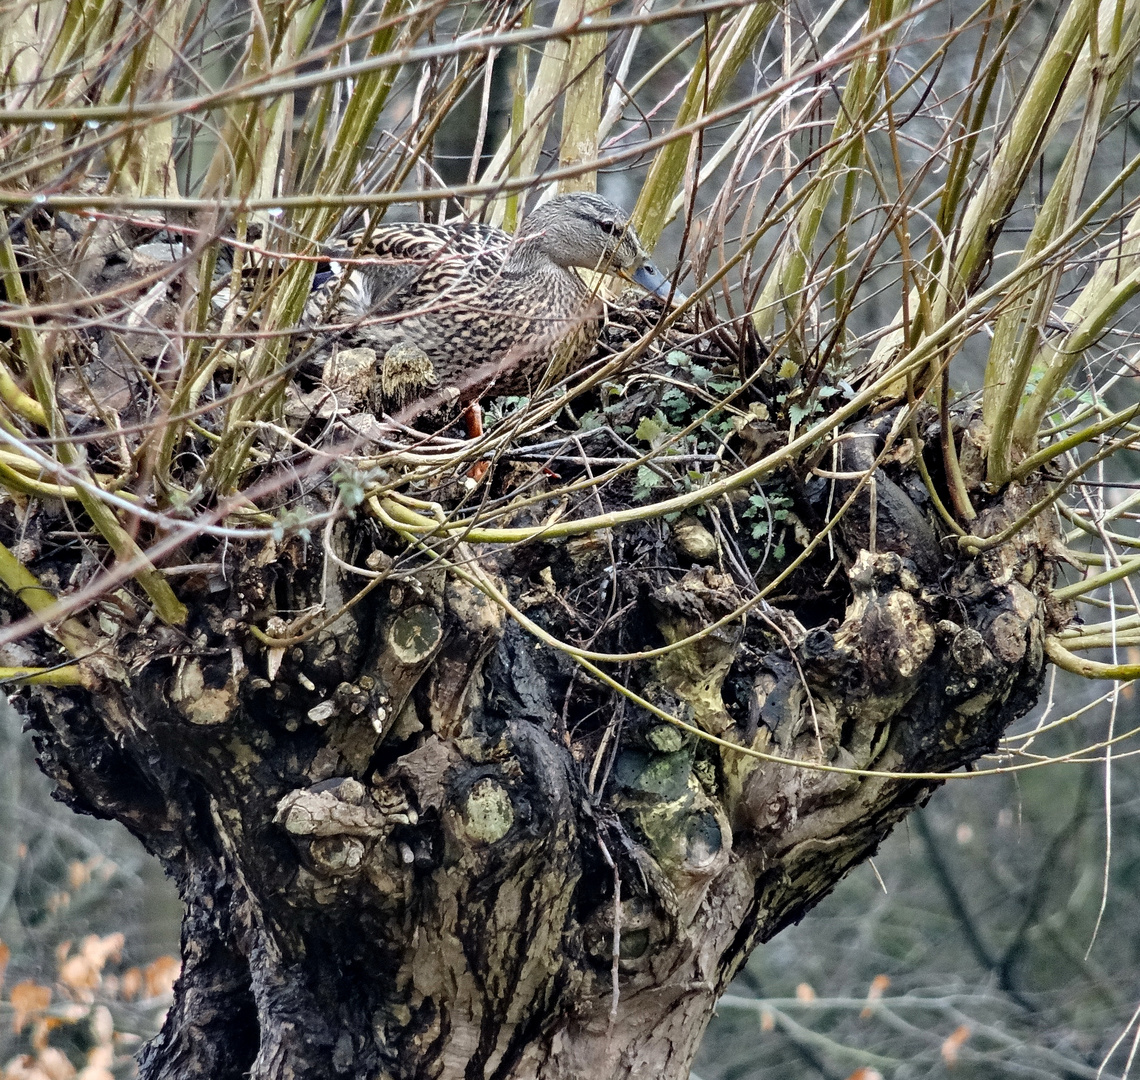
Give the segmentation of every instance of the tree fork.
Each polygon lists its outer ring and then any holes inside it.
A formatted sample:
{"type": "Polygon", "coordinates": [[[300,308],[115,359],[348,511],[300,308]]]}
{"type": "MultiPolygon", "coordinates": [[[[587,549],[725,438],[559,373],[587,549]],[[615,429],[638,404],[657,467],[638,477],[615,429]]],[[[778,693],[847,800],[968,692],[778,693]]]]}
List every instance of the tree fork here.
{"type": "MultiPolygon", "coordinates": [[[[621,677],[638,698],[725,741],[804,765],[766,761],[700,740],[604,688],[565,654],[537,642],[484,593],[438,567],[394,575],[338,621],[298,645],[266,647],[247,627],[318,602],[334,612],[360,585],[297,540],[249,554],[226,588],[185,597],[191,613],[184,629],[148,620],[119,627],[115,659],[130,679],[103,678],[97,689],[35,687],[24,692],[42,764],[75,809],[122,821],[163,861],[185,900],[182,974],[163,1030],[142,1054],[143,1080],[234,1077],[502,1078],[685,1077],[714,1005],[752,949],[807,912],[941,781],[883,774],[952,771],[993,750],[1006,725],[1033,705],[1044,668],[1044,632],[1065,619],[1047,605],[1055,534],[1045,514],[1019,536],[974,558],[915,550],[914,503],[877,469],[878,495],[858,501],[845,528],[847,604],[831,621],[805,627],[794,606],[766,609],[626,670],[621,677]]],[[[654,554],[649,569],[622,570],[633,608],[621,621],[621,651],[682,641],[728,613],[748,595],[713,564],[715,548],[679,538],[693,523],[649,523],[621,538],[654,554]]],[[[560,543],[471,547],[467,552],[527,616],[564,638],[574,630],[571,591],[607,578],[611,546],[589,535],[560,543]]],[[[978,518],[976,535],[994,535],[1034,502],[1035,488],[1013,485],[978,518]]],[[[339,556],[357,560],[388,542],[370,523],[350,521],[332,531],[339,556]]]]}

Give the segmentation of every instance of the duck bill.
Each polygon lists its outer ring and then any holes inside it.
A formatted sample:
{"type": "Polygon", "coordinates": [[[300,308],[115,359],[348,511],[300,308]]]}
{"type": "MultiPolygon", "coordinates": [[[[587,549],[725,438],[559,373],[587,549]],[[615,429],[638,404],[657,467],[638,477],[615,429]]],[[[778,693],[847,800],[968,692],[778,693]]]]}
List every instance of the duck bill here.
{"type": "MultiPolygon", "coordinates": [[[[645,262],[629,275],[630,280],[649,292],[663,299],[668,299],[671,289],[671,283],[669,279],[663,276],[652,262],[645,262]]],[[[673,291],[673,303],[678,304],[684,301],[684,295],[678,291],[673,291]]]]}

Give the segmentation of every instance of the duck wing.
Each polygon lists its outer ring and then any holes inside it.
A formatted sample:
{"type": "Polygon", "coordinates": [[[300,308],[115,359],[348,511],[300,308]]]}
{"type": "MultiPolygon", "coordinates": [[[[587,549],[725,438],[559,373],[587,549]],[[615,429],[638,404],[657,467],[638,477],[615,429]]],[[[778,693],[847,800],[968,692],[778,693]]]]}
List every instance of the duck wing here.
{"type": "Polygon", "coordinates": [[[481,224],[450,226],[423,224],[394,224],[379,226],[333,257],[333,264],[347,280],[342,283],[346,302],[337,306],[348,316],[385,315],[421,310],[475,292],[501,272],[512,241],[503,231],[481,224]]]}

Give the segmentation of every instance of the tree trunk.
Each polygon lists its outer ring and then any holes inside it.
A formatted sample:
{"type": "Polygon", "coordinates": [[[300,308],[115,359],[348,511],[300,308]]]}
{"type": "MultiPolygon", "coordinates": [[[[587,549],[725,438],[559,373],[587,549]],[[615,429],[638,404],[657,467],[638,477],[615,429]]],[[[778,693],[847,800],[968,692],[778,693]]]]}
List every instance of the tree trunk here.
{"type": "MultiPolygon", "coordinates": [[[[938,540],[906,484],[912,466],[899,461],[858,493],[835,554],[810,562],[783,586],[786,598],[649,659],[602,666],[641,699],[626,700],[563,652],[542,643],[473,581],[493,582],[525,616],[562,640],[584,640],[585,608],[610,615],[590,649],[633,653],[683,641],[755,594],[721,570],[712,536],[697,519],[511,546],[459,545],[451,554],[466,576],[394,559],[395,538],[363,518],[336,525],[331,540],[341,559],[386,570],[387,580],[332,625],[299,643],[267,647],[248,630],[280,612],[336,611],[361,583],[300,538],[219,559],[181,591],[192,617],[181,631],[106,605],[100,620],[118,619],[116,654],[87,662],[95,688],[38,688],[24,693],[43,765],[74,808],[123,821],[164,863],[184,898],[183,969],[163,1031],[142,1054],[143,1080],[321,1078],[684,1078],[716,1001],[754,947],[802,916],[939,785],[938,779],[890,775],[952,771],[993,750],[1005,726],[1032,706],[1042,676],[1052,538],[1048,520],[973,558],[938,540]],[[644,701],[723,741],[713,744],[662,720],[644,701]],[[741,746],[832,772],[745,756],[741,746]]],[[[984,512],[974,535],[994,535],[1033,502],[1033,489],[1011,487],[984,512]]],[[[860,428],[843,464],[857,467],[883,425],[860,428]]],[[[839,482],[835,505],[855,487],[839,482]]]]}

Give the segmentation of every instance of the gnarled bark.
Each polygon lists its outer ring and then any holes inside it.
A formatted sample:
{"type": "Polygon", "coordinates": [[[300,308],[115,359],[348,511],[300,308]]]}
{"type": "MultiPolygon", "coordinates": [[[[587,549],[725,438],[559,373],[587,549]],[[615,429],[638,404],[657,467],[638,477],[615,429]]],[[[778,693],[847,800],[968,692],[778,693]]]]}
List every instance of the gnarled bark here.
{"type": "MultiPolygon", "coordinates": [[[[265,647],[247,627],[318,601],[332,612],[360,585],[298,540],[250,554],[223,588],[185,592],[193,613],[185,631],[121,619],[115,664],[94,689],[37,689],[27,697],[43,763],[74,807],[125,822],[166,865],[186,901],[182,975],[163,1031],[142,1056],[143,1078],[242,1077],[538,1078],[684,1077],[716,1000],[753,948],[808,911],[939,783],[891,774],[954,770],[993,749],[1004,727],[1032,704],[1042,675],[1051,536],[1046,521],[976,558],[948,554],[901,485],[877,470],[875,499],[863,493],[844,529],[848,551],[830,588],[846,600],[829,621],[808,605],[754,606],[748,615],[686,643],[748,597],[717,565],[717,548],[699,522],[647,523],[617,537],[460,548],[458,562],[475,565],[533,620],[564,639],[575,631],[574,590],[619,581],[625,612],[594,645],[627,653],[681,642],[673,651],[611,670],[643,700],[723,740],[712,745],[611,692],[564,653],[540,642],[472,583],[427,565],[390,578],[332,626],[296,645],[265,647]],[[734,745],[786,760],[746,757],[734,745]]],[[[346,523],[333,531],[340,555],[386,567],[388,538],[367,522],[346,523]]],[[[984,512],[975,534],[993,535],[1030,505],[1033,491],[1014,487],[984,512]]]]}

